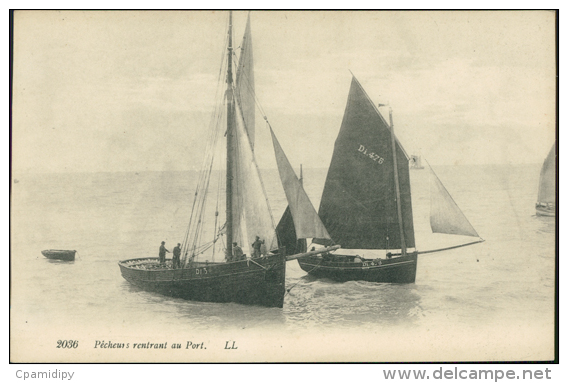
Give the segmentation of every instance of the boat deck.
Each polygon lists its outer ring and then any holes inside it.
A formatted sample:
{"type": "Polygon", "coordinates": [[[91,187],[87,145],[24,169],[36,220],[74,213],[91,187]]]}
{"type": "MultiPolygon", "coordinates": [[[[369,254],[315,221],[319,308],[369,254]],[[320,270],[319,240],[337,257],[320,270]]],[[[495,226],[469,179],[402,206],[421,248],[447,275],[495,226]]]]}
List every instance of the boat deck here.
{"type": "MultiPolygon", "coordinates": [[[[118,262],[119,264],[125,267],[133,269],[150,270],[173,270],[173,263],[171,259],[166,259],[164,264],[159,263],[159,258],[151,257],[146,258],[140,258],[127,260],[118,262]]],[[[192,262],[191,265],[192,268],[208,267],[217,265],[228,264],[225,262],[192,262]]]]}

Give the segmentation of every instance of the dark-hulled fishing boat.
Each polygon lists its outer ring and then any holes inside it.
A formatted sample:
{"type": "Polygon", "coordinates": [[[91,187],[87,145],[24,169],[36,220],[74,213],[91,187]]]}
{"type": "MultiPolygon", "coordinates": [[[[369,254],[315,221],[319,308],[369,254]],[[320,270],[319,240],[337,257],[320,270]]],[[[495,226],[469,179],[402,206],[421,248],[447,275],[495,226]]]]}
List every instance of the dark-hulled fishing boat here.
{"type": "MultiPolygon", "coordinates": [[[[311,275],[340,281],[359,280],[390,283],[415,283],[418,255],[468,245],[483,241],[455,203],[431,168],[433,190],[430,222],[433,232],[479,237],[476,241],[446,248],[421,252],[416,251],[409,174],[409,158],[394,133],[391,109],[389,114],[390,120],[388,124],[355,77],[353,77],[343,120],[336,142],[319,209],[319,216],[332,239],[314,238],[313,243],[327,245],[337,242],[344,249],[351,249],[355,252],[367,250],[385,250],[384,256],[365,258],[358,255],[326,253],[304,257],[298,260],[300,267],[311,275]]],[[[290,239],[284,246],[294,247],[294,224],[284,225],[291,220],[283,217],[279,227],[290,239]]]]}
{"type": "MultiPolygon", "coordinates": [[[[226,43],[226,59],[222,60],[225,67],[226,81],[220,76],[217,95],[223,95],[218,104],[227,107],[218,107],[212,117],[211,129],[187,230],[180,248],[181,258],[178,266],[169,261],[160,263],[158,258],[138,258],[118,262],[122,275],[127,281],[146,290],[197,301],[220,302],[232,302],[277,307],[283,307],[285,291],[286,252],[284,247],[279,247],[274,222],[254,153],[255,129],[255,101],[253,62],[250,20],[249,16],[240,49],[235,82],[233,76],[232,12],[229,19],[226,43]],[[225,165],[225,224],[220,224],[219,203],[221,192],[221,179],[215,188],[211,170],[225,165]],[[218,144],[226,135],[226,157],[215,162],[218,144]],[[217,195],[215,207],[207,202],[210,195],[217,195]],[[224,261],[215,261],[216,250],[224,255],[224,261]],[[211,218],[209,222],[214,222],[214,228],[205,225],[206,217],[211,218]],[[199,261],[200,256],[209,256],[212,260],[199,261]],[[211,241],[203,240],[212,237],[211,241]]],[[[292,259],[302,256],[297,254],[292,259]]]]}
{"type": "Polygon", "coordinates": [[[188,267],[173,269],[169,261],[161,268],[157,258],[144,258],[127,260],[119,263],[122,275],[129,282],[145,290],[180,298],[191,300],[211,302],[232,302],[273,307],[282,307],[285,290],[285,256],[281,253],[252,260],[251,259],[232,262],[194,262],[188,267]]]}
{"type": "Polygon", "coordinates": [[[41,252],[46,258],[56,260],[69,261],[73,261],[75,260],[76,250],[53,250],[49,249],[51,250],[44,250],[41,252]]]}
{"type": "Polygon", "coordinates": [[[554,217],[556,214],[556,142],[550,150],[542,166],[540,174],[539,182],[538,197],[536,205],[536,215],[554,217]]]}

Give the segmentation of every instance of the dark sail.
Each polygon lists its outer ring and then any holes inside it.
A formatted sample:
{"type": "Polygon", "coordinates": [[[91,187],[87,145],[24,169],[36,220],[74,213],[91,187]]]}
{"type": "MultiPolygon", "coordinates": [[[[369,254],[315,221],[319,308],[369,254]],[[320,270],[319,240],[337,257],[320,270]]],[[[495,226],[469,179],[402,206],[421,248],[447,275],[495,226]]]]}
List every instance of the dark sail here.
{"type": "MultiPolygon", "coordinates": [[[[357,80],[353,77],[343,120],[336,142],[319,209],[319,215],[335,243],[341,244],[342,248],[361,249],[401,249],[401,242],[397,210],[394,170],[390,128],[374,106],[357,80]]],[[[408,157],[398,141],[396,145],[402,216],[406,247],[415,247],[410,187],[408,157]]]]}
{"type": "Polygon", "coordinates": [[[288,205],[281,219],[276,228],[276,230],[278,241],[278,246],[281,247],[286,246],[286,254],[296,254],[304,252],[307,250],[307,244],[306,239],[297,239],[296,232],[292,215],[288,205]]]}

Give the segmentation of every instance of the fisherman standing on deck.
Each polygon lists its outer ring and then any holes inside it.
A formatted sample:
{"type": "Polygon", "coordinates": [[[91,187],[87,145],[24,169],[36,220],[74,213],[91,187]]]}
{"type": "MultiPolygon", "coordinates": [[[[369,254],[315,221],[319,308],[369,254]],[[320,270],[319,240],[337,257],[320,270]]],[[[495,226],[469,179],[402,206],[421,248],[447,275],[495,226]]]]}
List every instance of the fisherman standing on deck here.
{"type": "Polygon", "coordinates": [[[174,246],[173,252],[173,256],[172,261],[174,270],[175,269],[180,268],[180,263],[181,249],[181,245],[179,242],[175,248],[174,246]]]}
{"type": "Polygon", "coordinates": [[[165,241],[162,241],[159,250],[159,260],[160,264],[164,264],[166,259],[166,252],[170,253],[168,252],[170,251],[165,248],[165,241]]]}
{"type": "Polygon", "coordinates": [[[261,245],[260,250],[262,256],[265,257],[268,255],[268,250],[264,240],[263,240],[261,245]]]}
{"type": "Polygon", "coordinates": [[[252,246],[253,249],[252,258],[259,258],[261,255],[261,247],[264,241],[261,241],[258,235],[256,238],[252,246]]]}
{"type": "Polygon", "coordinates": [[[240,246],[238,246],[237,242],[233,242],[233,258],[228,260],[231,261],[238,261],[242,259],[243,257],[243,252],[240,246]]]}

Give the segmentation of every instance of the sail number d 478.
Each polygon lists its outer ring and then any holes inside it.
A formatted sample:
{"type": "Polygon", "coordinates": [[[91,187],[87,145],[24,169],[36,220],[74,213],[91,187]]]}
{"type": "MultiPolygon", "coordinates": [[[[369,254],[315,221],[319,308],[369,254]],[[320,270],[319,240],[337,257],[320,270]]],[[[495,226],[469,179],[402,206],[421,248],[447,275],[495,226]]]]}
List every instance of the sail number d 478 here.
{"type": "Polygon", "coordinates": [[[373,152],[369,153],[368,154],[367,148],[363,145],[360,144],[358,150],[359,152],[368,157],[374,161],[380,164],[381,164],[384,162],[384,158],[373,152]]]}

